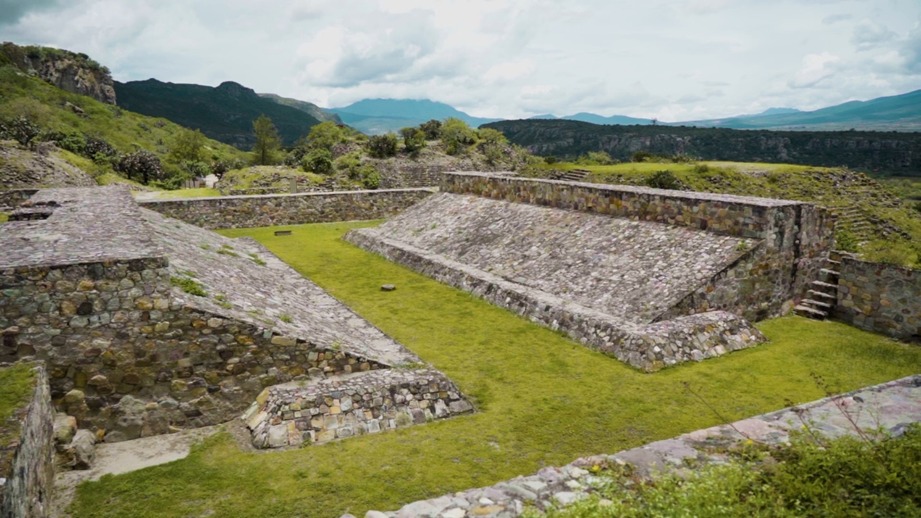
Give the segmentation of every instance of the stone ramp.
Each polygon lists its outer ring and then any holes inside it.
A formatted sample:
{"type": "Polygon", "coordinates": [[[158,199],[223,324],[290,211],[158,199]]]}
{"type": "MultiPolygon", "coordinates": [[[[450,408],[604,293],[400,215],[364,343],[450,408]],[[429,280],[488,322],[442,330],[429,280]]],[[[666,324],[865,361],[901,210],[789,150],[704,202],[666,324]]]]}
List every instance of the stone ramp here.
{"type": "Polygon", "coordinates": [[[639,324],[647,324],[738,259],[758,241],[680,227],[462,195],[443,193],[431,197],[375,229],[363,230],[364,233],[413,246],[518,284],[553,294],[565,301],[593,308],[614,318],[639,324]]]}
{"type": "Polygon", "coordinates": [[[518,477],[488,487],[478,488],[408,504],[393,512],[368,511],[365,518],[419,518],[485,516],[515,517],[521,515],[527,505],[544,511],[553,506],[565,506],[588,496],[598,479],[591,468],[629,464],[642,476],[656,476],[663,472],[687,469],[688,464],[698,466],[727,462],[731,448],[749,439],[772,445],[788,443],[791,432],[804,430],[804,423],[808,423],[815,433],[828,437],[855,435],[856,431],[848,419],[853,419],[865,432],[880,428],[893,435],[899,435],[909,424],[921,422],[921,374],[735,422],[693,432],[613,454],[581,458],[563,467],[547,467],[532,475],[518,477]]]}
{"type": "Polygon", "coordinates": [[[169,267],[173,276],[193,280],[202,286],[209,295],[202,297],[191,295],[177,287],[173,287],[173,296],[181,299],[190,307],[233,318],[261,327],[278,330],[283,335],[308,339],[319,348],[339,351],[389,366],[422,362],[419,358],[362,318],[251,239],[231,239],[207,230],[163,216],[153,211],[141,209],[142,216],[151,230],[157,243],[169,258],[169,267]]]}

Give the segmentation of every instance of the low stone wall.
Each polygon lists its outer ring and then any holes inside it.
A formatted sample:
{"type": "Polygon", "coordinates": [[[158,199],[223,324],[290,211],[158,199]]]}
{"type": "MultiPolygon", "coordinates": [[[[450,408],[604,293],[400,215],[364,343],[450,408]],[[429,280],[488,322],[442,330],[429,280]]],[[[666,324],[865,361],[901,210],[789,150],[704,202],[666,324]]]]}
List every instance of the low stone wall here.
{"type": "Polygon", "coordinates": [[[616,477],[626,471],[643,480],[654,482],[658,477],[738,461],[738,452],[754,442],[781,448],[789,443],[791,433],[805,433],[808,422],[809,432],[830,438],[858,435],[855,425],[872,437],[900,436],[910,424],[921,421],[921,376],[912,376],[891,382],[734,422],[696,431],[615,453],[580,458],[562,467],[544,467],[536,473],[499,482],[491,486],[471,489],[406,504],[396,511],[384,512],[370,510],[364,518],[469,517],[483,516],[512,518],[523,515],[526,510],[548,511],[570,505],[597,493],[606,473],[616,477]],[[880,435],[873,434],[877,429],[887,432],[880,435]]]}
{"type": "Polygon", "coordinates": [[[407,189],[351,191],[273,195],[236,196],[174,200],[157,200],[140,202],[141,206],[206,229],[257,227],[386,218],[403,210],[435,192],[429,188],[407,189]]]}
{"type": "Polygon", "coordinates": [[[53,456],[53,416],[48,389],[48,380],[43,366],[34,364],[34,389],[26,405],[22,406],[4,423],[0,423],[0,479],[0,518],[39,518],[51,515],[51,492],[54,477],[53,456]]]}
{"type": "Polygon", "coordinates": [[[254,446],[258,448],[273,448],[326,442],[334,439],[379,432],[470,412],[474,409],[461,395],[457,387],[441,373],[432,369],[377,371],[339,380],[331,379],[304,386],[278,386],[267,388],[244,415],[243,419],[252,433],[254,446]]]}
{"type": "Polygon", "coordinates": [[[837,303],[833,313],[836,318],[863,329],[881,333],[904,340],[921,342],[921,270],[886,264],[866,262],[851,257],[843,256],[841,261],[837,295],[837,303]]]}
{"type": "Polygon", "coordinates": [[[5,209],[3,208],[13,209],[17,208],[21,203],[28,199],[38,191],[37,189],[12,189],[14,190],[0,191],[0,210],[5,209]]]}
{"type": "Polygon", "coordinates": [[[515,312],[555,330],[561,330],[575,340],[619,359],[639,369],[650,372],[685,361],[697,361],[755,345],[765,340],[761,333],[742,318],[730,313],[718,311],[697,314],[646,325],[637,324],[613,318],[599,311],[570,302],[565,302],[551,294],[510,281],[432,253],[384,238],[374,229],[358,229],[348,233],[345,240],[439,281],[467,291],[492,303],[515,312]]]}

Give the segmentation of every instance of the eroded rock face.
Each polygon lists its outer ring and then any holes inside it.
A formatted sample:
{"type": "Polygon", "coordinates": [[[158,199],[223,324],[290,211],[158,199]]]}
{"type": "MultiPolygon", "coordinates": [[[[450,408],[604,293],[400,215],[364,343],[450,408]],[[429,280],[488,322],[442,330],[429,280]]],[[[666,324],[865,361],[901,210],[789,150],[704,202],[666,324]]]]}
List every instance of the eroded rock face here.
{"type": "Polygon", "coordinates": [[[99,101],[116,105],[116,95],[112,79],[108,69],[91,60],[88,56],[63,50],[38,47],[20,47],[11,43],[3,43],[2,51],[13,64],[27,73],[34,75],[57,87],[70,92],[91,97],[99,101]]]}

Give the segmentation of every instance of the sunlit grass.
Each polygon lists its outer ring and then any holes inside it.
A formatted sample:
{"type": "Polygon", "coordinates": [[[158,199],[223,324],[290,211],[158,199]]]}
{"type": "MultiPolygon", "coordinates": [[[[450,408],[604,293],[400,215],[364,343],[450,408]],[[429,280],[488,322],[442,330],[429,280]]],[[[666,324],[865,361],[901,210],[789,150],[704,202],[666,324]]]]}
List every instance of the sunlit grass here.
{"type": "Polygon", "coordinates": [[[371,223],[339,223],[225,231],[228,236],[251,235],[391,336],[446,373],[478,405],[476,414],[404,429],[285,452],[254,454],[240,452],[227,434],[214,437],[185,460],[81,485],[74,508],[74,516],[304,516],[337,517],[346,511],[361,517],[367,509],[395,509],[408,502],[535,472],[543,466],[565,464],[580,456],[615,451],[720,423],[718,418],[682,386],[686,381],[726,418],[737,419],[781,408],[786,399],[801,403],[824,396],[809,375],[816,372],[838,390],[848,390],[916,373],[921,365],[921,350],[840,324],[789,317],[759,324],[771,343],[720,358],[644,374],[496,307],[358,249],[340,239],[346,230],[371,223]],[[291,236],[274,236],[273,230],[292,229],[291,236]],[[395,283],[396,291],[381,292],[383,283],[395,283]]]}
{"type": "Polygon", "coordinates": [[[145,193],[143,198],[148,199],[164,200],[173,199],[180,199],[206,197],[216,197],[221,196],[220,192],[216,189],[212,188],[189,188],[185,189],[168,190],[145,193]]]}

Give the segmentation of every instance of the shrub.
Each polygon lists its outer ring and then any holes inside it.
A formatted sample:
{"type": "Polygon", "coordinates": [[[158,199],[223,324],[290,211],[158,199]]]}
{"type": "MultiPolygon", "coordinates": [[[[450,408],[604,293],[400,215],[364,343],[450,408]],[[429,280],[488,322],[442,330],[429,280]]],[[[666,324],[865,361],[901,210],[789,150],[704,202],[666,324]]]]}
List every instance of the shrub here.
{"type": "Polygon", "coordinates": [[[86,136],[85,139],[84,155],[96,161],[97,154],[102,157],[115,157],[118,153],[116,149],[104,139],[96,136],[86,136]]]}
{"type": "Polygon", "coordinates": [[[847,229],[841,228],[835,232],[835,248],[839,250],[850,252],[856,252],[858,248],[858,241],[855,235],[847,229]]]}
{"type": "Polygon", "coordinates": [[[476,143],[477,139],[476,131],[471,128],[462,120],[455,118],[447,118],[441,127],[441,140],[447,154],[452,155],[456,155],[466,151],[467,147],[476,143]]]}
{"type": "Polygon", "coordinates": [[[419,129],[424,132],[426,140],[437,140],[441,138],[442,127],[442,123],[437,120],[433,119],[419,125],[419,129]]]}
{"type": "Polygon", "coordinates": [[[372,157],[379,158],[388,158],[396,155],[398,147],[398,141],[396,135],[391,133],[380,135],[376,135],[369,137],[367,145],[369,153],[372,157]]]}
{"type": "Polygon", "coordinates": [[[332,152],[333,147],[348,140],[347,132],[336,123],[331,121],[326,121],[312,127],[306,138],[306,146],[310,149],[322,148],[332,152]]]}
{"type": "Polygon", "coordinates": [[[645,162],[650,161],[654,158],[654,154],[644,151],[636,151],[631,156],[631,162],[645,162]]]}
{"type": "Polygon", "coordinates": [[[40,128],[28,118],[22,115],[20,115],[10,120],[3,122],[0,126],[0,133],[3,137],[15,140],[24,146],[28,145],[40,134],[40,128]]]}
{"type": "Polygon", "coordinates": [[[654,188],[676,190],[681,189],[682,185],[676,176],[670,170],[658,170],[645,180],[645,185],[654,188]]]}
{"type": "Polygon", "coordinates": [[[365,165],[360,168],[360,181],[363,187],[367,189],[376,189],[380,187],[381,181],[380,173],[373,167],[369,165],[365,165]]]}
{"type": "Polygon", "coordinates": [[[404,148],[410,155],[415,156],[426,146],[426,135],[424,131],[418,128],[412,127],[408,127],[400,130],[400,133],[403,139],[404,144],[404,148]]]}
{"type": "Polygon", "coordinates": [[[303,157],[301,161],[301,167],[306,172],[312,172],[320,174],[329,174],[333,169],[333,164],[332,155],[330,151],[324,148],[318,148],[312,150],[303,157]]]}
{"type": "Polygon", "coordinates": [[[145,150],[140,150],[120,157],[115,166],[116,170],[123,173],[130,179],[134,177],[139,177],[142,183],[147,184],[154,180],[163,180],[163,170],[159,158],[155,155],[145,150]]]}

